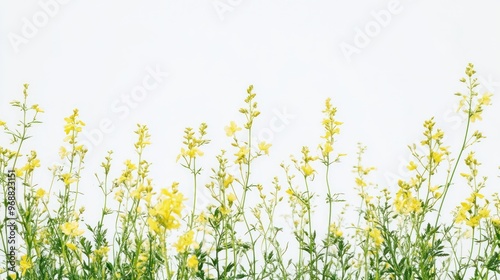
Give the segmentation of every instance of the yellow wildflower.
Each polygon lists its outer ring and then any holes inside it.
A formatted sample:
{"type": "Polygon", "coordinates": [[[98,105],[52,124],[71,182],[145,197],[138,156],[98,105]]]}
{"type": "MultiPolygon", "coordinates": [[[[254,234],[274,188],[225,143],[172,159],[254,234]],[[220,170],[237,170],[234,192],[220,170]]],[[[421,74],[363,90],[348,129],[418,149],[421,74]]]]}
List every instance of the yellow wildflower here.
{"type": "Polygon", "coordinates": [[[330,226],[330,234],[334,235],[336,237],[342,237],[343,235],[343,233],[341,229],[334,223],[333,222],[330,226]]]}
{"type": "Polygon", "coordinates": [[[32,261],[31,260],[27,255],[23,255],[21,258],[20,263],[20,267],[22,276],[24,276],[27,270],[28,270],[33,267],[32,261]]]}
{"type": "Polygon", "coordinates": [[[176,190],[178,182],[172,185],[172,192],[167,189],[162,189],[159,202],[152,208],[149,211],[150,216],[155,218],[155,220],[158,224],[167,229],[172,229],[179,228],[180,224],[179,219],[181,215],[181,212],[184,206],[183,203],[184,197],[181,193],[176,190]]]}
{"type": "Polygon", "coordinates": [[[66,173],[61,175],[61,179],[63,182],[65,186],[67,186],[77,181],[77,179],[73,178],[72,179],[72,174],[70,173],[66,173]]]}
{"type": "Polygon", "coordinates": [[[226,135],[229,137],[233,137],[236,132],[241,130],[241,128],[237,126],[237,124],[233,121],[231,121],[229,126],[226,126],[225,129],[226,135]]]}
{"type": "Polygon", "coordinates": [[[198,263],[199,263],[196,255],[190,255],[188,259],[187,260],[187,267],[193,269],[193,270],[197,270],[198,268],[198,263]]]}
{"type": "Polygon", "coordinates": [[[70,250],[76,251],[77,249],[76,245],[70,242],[67,242],[66,245],[70,250]]]}
{"type": "Polygon", "coordinates": [[[160,230],[158,222],[156,222],[153,218],[149,217],[147,220],[148,225],[150,230],[158,234],[159,232],[160,234],[160,230]]]}
{"type": "Polygon", "coordinates": [[[410,161],[409,166],[408,164],[407,168],[409,171],[413,171],[413,170],[417,169],[417,166],[415,162],[414,161],[410,161]]]}
{"type": "Polygon", "coordinates": [[[432,151],[431,154],[432,161],[437,164],[439,164],[442,160],[442,156],[443,154],[438,152],[432,151]]]}
{"type": "Polygon", "coordinates": [[[366,182],[362,179],[358,177],[356,178],[355,179],[356,185],[361,186],[359,187],[363,187],[367,186],[366,182]]]}
{"type": "Polygon", "coordinates": [[[230,207],[233,203],[237,198],[235,194],[234,193],[230,193],[227,198],[227,199],[228,200],[230,207]]]}
{"type": "Polygon", "coordinates": [[[478,99],[478,103],[482,106],[486,105],[490,105],[491,104],[491,100],[492,94],[487,92],[488,93],[484,93],[482,97],[478,99]]]}
{"type": "Polygon", "coordinates": [[[302,164],[301,169],[305,177],[307,177],[313,174],[315,171],[310,164],[307,163],[303,165],[302,164]]]}
{"type": "Polygon", "coordinates": [[[380,247],[384,240],[381,234],[380,230],[377,229],[377,228],[373,228],[369,230],[369,235],[372,239],[376,247],[380,247]]]}
{"type": "Polygon", "coordinates": [[[250,150],[246,147],[248,146],[240,146],[238,152],[234,154],[237,157],[235,161],[238,164],[247,163],[247,158],[249,151],[250,150]]]}
{"type": "Polygon", "coordinates": [[[39,199],[43,197],[44,195],[45,197],[46,192],[43,188],[39,188],[36,192],[35,197],[37,199],[39,199]]]}
{"type": "Polygon", "coordinates": [[[95,255],[99,256],[106,257],[108,252],[109,252],[109,247],[107,246],[104,246],[100,247],[101,248],[95,250],[94,253],[95,255]]]}
{"type": "Polygon", "coordinates": [[[323,157],[327,157],[333,150],[333,148],[332,144],[328,141],[322,146],[323,145],[319,145],[319,147],[322,153],[323,157]]]}
{"type": "Polygon", "coordinates": [[[79,229],[79,225],[78,222],[74,221],[75,222],[67,222],[60,226],[60,228],[64,234],[70,236],[74,237],[82,235],[84,232],[84,230],[79,229]]]}
{"type": "Polygon", "coordinates": [[[223,182],[223,186],[226,188],[234,181],[234,177],[232,175],[228,174],[224,180],[223,182]]]}
{"type": "Polygon", "coordinates": [[[177,252],[182,253],[186,252],[189,247],[194,244],[194,231],[191,230],[179,237],[178,241],[174,244],[174,248],[175,246],[177,250],[177,252]]]}
{"type": "Polygon", "coordinates": [[[267,156],[269,153],[269,149],[272,145],[272,144],[264,142],[265,141],[263,141],[258,144],[259,151],[260,150],[266,154],[267,156]]]}
{"type": "Polygon", "coordinates": [[[33,109],[38,113],[43,113],[44,111],[44,110],[40,108],[38,104],[35,104],[31,106],[31,109],[33,109]]]}
{"type": "Polygon", "coordinates": [[[396,197],[394,203],[395,208],[397,212],[401,214],[419,213],[423,210],[422,209],[421,201],[414,197],[411,191],[407,189],[402,188],[396,193],[396,197]]]}

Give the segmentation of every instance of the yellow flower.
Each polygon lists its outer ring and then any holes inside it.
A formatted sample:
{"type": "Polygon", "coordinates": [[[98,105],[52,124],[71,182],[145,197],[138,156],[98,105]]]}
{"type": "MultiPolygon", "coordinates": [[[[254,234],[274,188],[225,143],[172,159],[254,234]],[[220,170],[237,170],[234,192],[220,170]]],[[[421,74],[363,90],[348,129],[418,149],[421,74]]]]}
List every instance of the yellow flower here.
{"type": "Polygon", "coordinates": [[[267,143],[263,141],[258,144],[258,146],[259,150],[263,151],[267,156],[269,153],[269,149],[272,145],[272,144],[267,143]]]}
{"type": "Polygon", "coordinates": [[[204,155],[203,151],[202,151],[197,147],[193,147],[189,149],[187,149],[181,148],[181,152],[179,156],[178,155],[177,160],[182,156],[186,156],[190,158],[196,158],[197,156],[201,156],[200,157],[204,155]]]}
{"type": "Polygon", "coordinates": [[[229,203],[229,205],[232,205],[233,203],[237,198],[235,194],[234,193],[230,193],[227,198],[227,199],[229,203]]]}
{"type": "Polygon", "coordinates": [[[73,131],[76,132],[81,132],[83,126],[85,126],[85,124],[83,121],[79,120],[77,120],[79,113],[78,109],[74,109],[73,112],[73,114],[69,117],[64,118],[66,124],[64,127],[64,131],[66,135],[70,135],[68,134],[73,131]]]}
{"type": "Polygon", "coordinates": [[[407,167],[408,170],[411,171],[415,170],[417,167],[416,163],[412,161],[410,161],[409,165],[407,167]]]}
{"type": "Polygon", "coordinates": [[[35,105],[32,105],[31,109],[33,109],[38,113],[43,113],[44,111],[44,110],[40,108],[38,104],[33,104],[35,105]]]}
{"type": "Polygon", "coordinates": [[[291,196],[295,195],[294,194],[294,191],[290,188],[289,187],[286,191],[287,194],[291,196]]]}
{"type": "Polygon", "coordinates": [[[76,251],[77,249],[76,245],[70,242],[67,242],[66,245],[70,250],[76,251]]]}
{"type": "Polygon", "coordinates": [[[176,190],[178,182],[172,185],[172,192],[167,189],[162,189],[159,202],[152,208],[149,211],[150,216],[153,217],[158,224],[166,229],[174,229],[180,227],[180,223],[178,218],[180,218],[182,210],[184,206],[183,203],[184,197],[181,193],[176,190]]]}
{"type": "Polygon", "coordinates": [[[301,169],[304,175],[305,176],[307,177],[313,174],[315,171],[311,166],[311,165],[307,163],[303,165],[302,164],[301,169]]]}
{"type": "Polygon", "coordinates": [[[239,151],[235,154],[234,155],[238,158],[234,161],[238,164],[245,163],[247,163],[247,158],[246,158],[249,152],[247,146],[241,146],[240,148],[239,146],[239,151]]]}
{"type": "Polygon", "coordinates": [[[138,140],[134,145],[136,149],[144,149],[146,146],[151,144],[150,140],[150,136],[148,128],[146,125],[143,125],[137,124],[138,128],[134,133],[138,135],[138,140]]]}
{"type": "Polygon", "coordinates": [[[109,252],[109,247],[107,246],[104,246],[100,247],[101,248],[95,250],[94,253],[95,255],[99,256],[106,257],[108,252],[109,252]]]}
{"type": "Polygon", "coordinates": [[[341,229],[334,223],[330,225],[330,234],[332,234],[336,237],[342,237],[343,235],[343,233],[341,229]]]}
{"type": "Polygon", "coordinates": [[[231,121],[229,126],[226,126],[225,129],[226,135],[229,137],[233,137],[236,132],[241,130],[241,128],[237,126],[237,124],[233,121],[231,121]]]}
{"type": "Polygon", "coordinates": [[[61,175],[61,178],[65,186],[67,186],[77,181],[77,179],[73,178],[72,179],[72,175],[73,174],[67,173],[61,175]]]}
{"type": "Polygon", "coordinates": [[[84,230],[79,229],[79,225],[78,222],[74,221],[72,222],[67,222],[60,226],[61,229],[64,234],[70,236],[74,237],[82,235],[84,232],[84,230]]]}
{"type": "Polygon", "coordinates": [[[488,218],[490,215],[490,210],[485,207],[481,208],[478,212],[478,216],[481,218],[488,218]]]}
{"type": "Polygon", "coordinates": [[[333,150],[333,147],[331,143],[330,142],[326,142],[323,146],[320,145],[319,147],[322,152],[323,157],[327,157],[333,150]]]}
{"type": "Polygon", "coordinates": [[[223,186],[226,188],[234,181],[234,177],[232,175],[228,174],[224,180],[223,182],[223,186]]]}
{"type": "Polygon", "coordinates": [[[35,198],[39,199],[43,197],[44,195],[45,197],[46,191],[44,189],[40,188],[39,188],[36,193],[35,196],[35,198]]]}
{"type": "Polygon", "coordinates": [[[0,126],[5,126],[6,124],[6,122],[0,120],[0,126]]]}
{"type": "Polygon", "coordinates": [[[437,164],[439,164],[442,160],[442,156],[443,154],[438,152],[432,151],[431,153],[431,157],[433,161],[437,164]]]}
{"type": "Polygon", "coordinates": [[[380,247],[384,240],[381,234],[380,230],[377,229],[377,228],[373,228],[369,231],[369,235],[372,239],[376,247],[380,247]]]}
{"type": "Polygon", "coordinates": [[[188,259],[187,260],[187,264],[188,268],[190,268],[196,270],[198,269],[198,263],[199,263],[196,255],[190,255],[188,259]]]}
{"type": "Polygon", "coordinates": [[[175,246],[177,250],[177,252],[182,253],[186,252],[189,247],[194,244],[194,231],[191,230],[179,237],[178,241],[174,244],[174,248],[175,246]]]}
{"type": "Polygon", "coordinates": [[[478,99],[478,103],[482,106],[485,105],[489,105],[491,104],[491,100],[492,94],[490,93],[484,93],[482,97],[478,99]]]}
{"type": "Polygon", "coordinates": [[[116,192],[114,197],[115,199],[116,200],[121,203],[123,199],[124,193],[125,192],[121,189],[120,189],[117,191],[116,192]]]}
{"type": "Polygon", "coordinates": [[[31,260],[27,255],[23,255],[21,258],[20,263],[20,267],[22,276],[24,276],[27,270],[28,270],[33,267],[32,261],[31,260]]]}
{"type": "Polygon", "coordinates": [[[481,217],[479,216],[473,216],[468,220],[466,221],[466,225],[471,227],[473,228],[478,226],[480,222],[481,217]]]}
{"type": "Polygon", "coordinates": [[[160,229],[158,223],[159,222],[156,222],[153,218],[149,217],[147,220],[148,225],[150,230],[153,231],[158,234],[159,232],[160,234],[160,229]]]}
{"type": "Polygon", "coordinates": [[[70,154],[65,147],[61,146],[59,152],[60,158],[63,159],[70,154]]]}
{"type": "Polygon", "coordinates": [[[477,120],[481,121],[482,119],[482,115],[481,117],[482,110],[479,110],[471,114],[470,119],[471,122],[475,122],[477,120]]]}
{"type": "Polygon", "coordinates": [[[401,214],[419,213],[423,210],[422,209],[421,201],[414,197],[412,193],[409,190],[402,188],[396,193],[396,197],[394,203],[395,208],[397,212],[401,214]]]}
{"type": "Polygon", "coordinates": [[[17,274],[15,273],[9,273],[9,277],[12,279],[16,279],[17,278],[17,274]]]}
{"type": "Polygon", "coordinates": [[[354,179],[356,180],[355,181],[358,186],[363,187],[367,186],[366,182],[362,179],[358,177],[354,179]]]}

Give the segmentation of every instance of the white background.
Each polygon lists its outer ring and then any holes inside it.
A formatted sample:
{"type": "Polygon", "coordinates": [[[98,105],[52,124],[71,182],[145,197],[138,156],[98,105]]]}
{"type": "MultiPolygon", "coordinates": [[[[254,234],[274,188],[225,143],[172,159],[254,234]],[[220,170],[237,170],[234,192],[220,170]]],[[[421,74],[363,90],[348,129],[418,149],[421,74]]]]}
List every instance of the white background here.
{"type": "MultiPolygon", "coordinates": [[[[335,191],[354,194],[354,175],[351,171],[356,159],[356,143],[361,142],[368,146],[365,162],[378,168],[370,180],[382,187],[395,190],[395,180],[407,176],[404,167],[410,159],[407,145],[421,141],[422,122],[434,115],[438,126],[444,129],[448,143],[456,154],[464,126],[455,110],[458,99],[453,93],[466,90],[459,81],[468,62],[474,63],[483,86],[478,91],[500,92],[500,1],[330,1],[229,1],[156,0],[146,1],[12,1],[2,0],[0,4],[0,119],[7,121],[11,128],[20,115],[8,104],[12,99],[22,99],[22,84],[29,83],[30,102],[37,103],[46,111],[41,116],[42,124],[33,129],[26,151],[36,148],[43,165],[34,181],[46,189],[50,178],[47,167],[60,161],[57,154],[63,138],[63,118],[70,115],[73,108],[79,108],[87,129],[82,139],[92,144],[86,160],[85,179],[81,189],[85,194],[83,201],[91,215],[99,210],[99,193],[93,173],[100,173],[99,165],[109,149],[114,150],[114,175],[118,174],[125,158],[133,158],[136,123],[148,124],[152,137],[152,144],[145,156],[152,163],[151,174],[158,189],[180,180],[182,191],[189,196],[192,187],[187,172],[175,160],[181,146],[183,131],[186,126],[197,127],[200,122],[207,122],[211,144],[204,148],[202,186],[207,182],[211,167],[216,167],[215,155],[224,148],[232,158],[233,153],[223,129],[233,119],[241,125],[244,121],[239,113],[248,85],[253,84],[262,114],[257,120],[255,130],[257,136],[272,143],[271,155],[257,160],[253,180],[270,189],[272,176],[277,175],[284,181],[279,165],[293,153],[298,157],[302,145],[309,145],[314,152],[321,139],[321,112],[326,98],[330,96],[338,111],[338,119],[344,122],[334,151],[349,154],[334,170],[332,178],[335,191]],[[132,98],[133,90],[149,75],[147,69],[158,69],[169,74],[142,98],[127,106],[122,98],[132,98]],[[284,111],[293,116],[279,131],[271,127],[284,111]],[[111,130],[105,132],[99,127],[102,121],[111,123],[111,130]],[[349,55],[341,48],[348,45],[357,50],[349,55]]],[[[498,98],[494,95],[492,107],[486,108],[483,122],[476,124],[488,138],[477,147],[483,174],[489,176],[489,190],[498,190],[500,125],[498,98]]],[[[458,178],[453,204],[468,194],[467,186],[458,178]]],[[[7,145],[9,139],[2,134],[0,143],[7,145]]],[[[318,203],[323,207],[324,198],[318,198],[318,203]]]]}

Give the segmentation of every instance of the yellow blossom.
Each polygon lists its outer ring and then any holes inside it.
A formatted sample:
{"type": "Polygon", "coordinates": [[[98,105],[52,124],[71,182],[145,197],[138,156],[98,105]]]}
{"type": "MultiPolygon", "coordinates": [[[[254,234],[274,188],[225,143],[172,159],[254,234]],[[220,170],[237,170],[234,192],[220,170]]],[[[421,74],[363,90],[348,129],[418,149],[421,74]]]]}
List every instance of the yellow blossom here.
{"type": "Polygon", "coordinates": [[[411,191],[407,189],[402,188],[396,193],[396,197],[394,203],[395,208],[398,213],[403,214],[419,213],[423,210],[422,209],[421,201],[414,197],[411,191]]]}
{"type": "Polygon", "coordinates": [[[341,237],[343,236],[343,232],[342,231],[337,225],[333,223],[333,224],[330,225],[330,234],[334,235],[336,237],[341,237]]]}
{"type": "Polygon", "coordinates": [[[224,180],[223,182],[223,186],[226,188],[234,181],[234,177],[232,175],[228,174],[224,180]]]}
{"type": "Polygon", "coordinates": [[[307,177],[313,174],[315,171],[310,164],[307,163],[303,165],[302,164],[301,169],[305,177],[307,177]]]}
{"type": "Polygon", "coordinates": [[[189,247],[194,244],[194,231],[191,230],[179,237],[178,241],[174,244],[174,248],[175,246],[177,250],[177,252],[182,253],[186,252],[189,247]]]}
{"type": "Polygon", "coordinates": [[[74,237],[82,235],[84,232],[84,230],[79,229],[79,225],[78,222],[74,221],[72,222],[67,222],[60,226],[60,228],[64,234],[70,236],[74,237]]]}
{"type": "MultiPolygon", "coordinates": [[[[150,215],[158,224],[166,229],[174,229],[180,227],[180,223],[179,219],[184,205],[183,206],[184,197],[181,193],[177,191],[177,187],[178,183],[174,183],[172,186],[172,191],[165,189],[161,190],[160,198],[158,202],[154,207],[149,210],[150,215]]],[[[150,225],[151,228],[151,222],[150,225]]]]}
{"type": "Polygon", "coordinates": [[[27,270],[31,269],[33,266],[31,259],[26,255],[23,255],[21,258],[20,263],[20,267],[22,276],[24,276],[27,270]]]}
{"type": "Polygon", "coordinates": [[[442,156],[443,154],[438,152],[432,151],[431,153],[431,157],[433,161],[437,164],[439,164],[442,160],[442,156]]]}
{"type": "Polygon", "coordinates": [[[258,144],[259,151],[260,150],[266,154],[267,156],[269,153],[269,149],[272,145],[272,144],[264,142],[265,141],[263,141],[258,144]]]}
{"type": "Polygon", "coordinates": [[[475,112],[470,115],[470,121],[473,122],[477,121],[477,120],[481,121],[482,119],[482,115],[481,117],[482,110],[476,110],[475,112]]]}
{"type": "Polygon", "coordinates": [[[119,189],[119,190],[115,192],[115,197],[114,195],[115,200],[116,200],[121,203],[123,199],[124,193],[125,192],[121,189],[119,189]]]}
{"type": "Polygon", "coordinates": [[[413,170],[417,169],[417,166],[415,162],[414,161],[410,161],[409,166],[408,164],[407,168],[409,171],[413,171],[413,170]]]}
{"type": "Polygon", "coordinates": [[[231,204],[235,201],[237,197],[236,196],[234,193],[230,193],[227,198],[228,202],[231,204]]]}
{"type": "Polygon", "coordinates": [[[356,185],[361,186],[359,187],[363,187],[367,186],[366,182],[362,179],[358,177],[356,178],[355,179],[356,185]]]}
{"type": "Polygon", "coordinates": [[[380,230],[377,229],[377,228],[373,228],[369,230],[369,235],[372,239],[376,247],[380,247],[384,240],[381,234],[380,230]]]}
{"type": "Polygon", "coordinates": [[[43,197],[44,195],[45,197],[46,191],[42,188],[40,188],[36,191],[35,198],[39,199],[43,197]]]}
{"type": "Polygon", "coordinates": [[[229,137],[233,137],[236,132],[241,130],[241,128],[237,126],[237,124],[233,121],[231,121],[229,126],[226,126],[225,129],[226,135],[229,137]]]}
{"type": "Polygon", "coordinates": [[[108,252],[109,252],[109,247],[107,246],[104,246],[100,247],[101,248],[95,250],[94,253],[95,255],[99,256],[106,257],[108,252]]]}
{"type": "Polygon", "coordinates": [[[491,100],[492,94],[487,92],[488,93],[484,93],[482,97],[478,99],[478,103],[482,106],[485,105],[489,105],[491,104],[491,100]]]}
{"type": "Polygon", "coordinates": [[[76,251],[77,249],[76,245],[70,242],[67,242],[66,245],[70,250],[76,251]]]}
{"type": "Polygon", "coordinates": [[[31,106],[31,109],[33,109],[38,113],[43,113],[44,111],[44,110],[40,108],[38,104],[35,104],[31,106]]]}
{"type": "Polygon", "coordinates": [[[77,181],[77,179],[73,178],[72,179],[72,174],[68,173],[67,173],[61,175],[61,179],[63,182],[65,186],[67,186],[77,181]]]}
{"type": "Polygon", "coordinates": [[[250,150],[246,147],[248,146],[240,146],[238,152],[234,154],[236,157],[236,158],[235,162],[238,164],[247,163],[247,158],[249,151],[250,150]]]}
{"type": "Polygon", "coordinates": [[[323,157],[327,157],[333,150],[333,148],[332,144],[328,141],[322,146],[320,145],[319,147],[322,153],[323,157]]]}
{"type": "Polygon", "coordinates": [[[196,270],[198,269],[198,264],[199,262],[196,255],[190,255],[187,260],[187,267],[191,269],[196,270]]]}
{"type": "Polygon", "coordinates": [[[148,225],[150,230],[153,231],[158,234],[159,232],[160,234],[160,230],[158,222],[156,222],[153,218],[149,217],[147,220],[148,225]]]}

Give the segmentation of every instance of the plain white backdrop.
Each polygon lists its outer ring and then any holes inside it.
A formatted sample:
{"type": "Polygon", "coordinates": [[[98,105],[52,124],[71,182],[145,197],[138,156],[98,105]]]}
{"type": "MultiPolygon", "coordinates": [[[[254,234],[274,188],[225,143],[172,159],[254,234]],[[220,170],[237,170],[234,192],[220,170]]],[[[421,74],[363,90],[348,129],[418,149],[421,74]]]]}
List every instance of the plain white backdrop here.
{"type": "MultiPolygon", "coordinates": [[[[157,189],[180,180],[182,190],[188,197],[192,190],[188,172],[174,161],[180,150],[184,128],[206,122],[212,143],[205,148],[201,186],[208,181],[211,167],[216,167],[215,156],[222,148],[233,154],[223,128],[232,120],[244,123],[238,110],[243,104],[246,88],[253,83],[262,115],[256,120],[256,138],[272,143],[271,155],[257,160],[252,180],[270,188],[273,175],[284,176],[278,165],[292,153],[298,156],[302,145],[309,145],[313,151],[320,141],[322,111],[325,98],[331,97],[338,110],[338,119],[344,122],[335,150],[349,155],[334,169],[332,178],[335,191],[355,195],[352,168],[356,160],[356,142],[369,146],[364,163],[378,167],[369,179],[383,188],[395,189],[397,179],[406,177],[404,167],[410,159],[407,144],[420,142],[423,121],[434,115],[438,127],[445,129],[446,139],[456,153],[464,125],[462,117],[454,111],[459,100],[453,93],[466,90],[459,81],[468,62],[474,63],[482,85],[480,92],[500,93],[500,1],[429,1],[405,0],[345,1],[172,0],[128,1],[91,1],[69,0],[14,1],[2,0],[0,6],[0,119],[12,125],[21,116],[8,105],[11,100],[22,98],[23,83],[29,83],[30,102],[39,104],[46,112],[39,118],[44,122],[33,130],[25,151],[36,149],[43,164],[35,179],[40,187],[47,187],[50,177],[47,167],[60,162],[58,151],[62,143],[64,119],[77,107],[87,125],[81,140],[88,144],[82,202],[90,213],[89,222],[100,209],[100,195],[94,175],[108,150],[114,150],[114,176],[119,173],[126,158],[134,158],[135,123],[148,124],[152,137],[152,144],[145,156],[152,163],[151,174],[157,189]]],[[[490,178],[489,188],[498,192],[500,125],[498,97],[494,95],[492,107],[486,108],[483,122],[476,124],[488,138],[476,147],[478,158],[483,164],[481,171],[490,178]]],[[[469,193],[464,183],[453,194],[457,203],[469,193]]],[[[7,146],[10,140],[2,134],[0,143],[7,146]]],[[[323,205],[324,198],[318,198],[318,204],[323,205]]]]}

